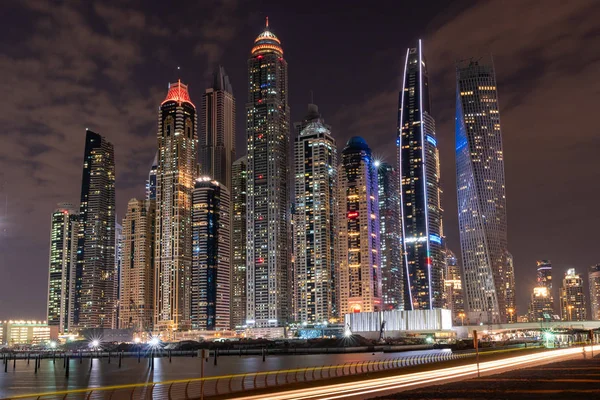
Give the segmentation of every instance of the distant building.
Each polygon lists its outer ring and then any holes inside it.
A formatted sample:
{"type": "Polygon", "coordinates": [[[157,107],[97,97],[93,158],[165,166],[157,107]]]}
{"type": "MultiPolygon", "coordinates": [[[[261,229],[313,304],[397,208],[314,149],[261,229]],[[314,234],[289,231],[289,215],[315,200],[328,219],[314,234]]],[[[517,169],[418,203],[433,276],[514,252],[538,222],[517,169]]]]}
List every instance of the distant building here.
{"type": "Polygon", "coordinates": [[[457,63],[456,116],[456,152],[459,225],[467,310],[471,321],[502,323],[514,318],[514,273],[510,270],[512,266],[507,249],[507,229],[504,163],[498,97],[494,67],[472,60],[457,63]],[[513,309],[512,316],[508,309],[513,309]]]}
{"type": "Polygon", "coordinates": [[[158,152],[156,154],[153,161],[152,166],[149,172],[148,179],[146,183],[146,200],[156,200],[156,195],[157,175],[156,177],[158,166],[158,152]]]}
{"type": "Polygon", "coordinates": [[[229,330],[230,324],[231,246],[231,236],[230,227],[231,221],[230,194],[227,188],[218,182],[207,177],[203,177],[196,180],[193,194],[192,235],[193,255],[191,277],[191,320],[193,329],[204,330],[229,330]]]}
{"type": "Polygon", "coordinates": [[[154,200],[143,200],[131,199],[128,204],[127,212],[123,222],[123,237],[122,244],[123,254],[128,255],[122,259],[121,278],[119,324],[119,329],[131,329],[137,332],[147,332],[153,330],[155,281],[154,270],[154,255],[156,212],[156,204],[154,200]]]}
{"type": "Polygon", "coordinates": [[[514,263],[512,254],[507,251],[505,253],[505,260],[506,262],[504,270],[505,293],[506,305],[506,318],[509,323],[516,323],[516,311],[517,313],[516,305],[515,280],[514,267],[514,263]]]}
{"type": "Polygon", "coordinates": [[[289,261],[289,185],[288,181],[289,125],[288,81],[287,64],[281,42],[270,29],[268,23],[256,39],[247,62],[248,72],[248,96],[246,106],[246,128],[248,149],[247,160],[247,288],[246,295],[247,303],[246,322],[248,326],[256,328],[283,327],[288,321],[290,314],[289,261]]]}
{"type": "Polygon", "coordinates": [[[552,290],[552,268],[550,260],[537,260],[537,272],[536,279],[538,287],[546,287],[552,290]]]}
{"type": "Polygon", "coordinates": [[[55,325],[49,326],[46,321],[35,321],[13,320],[7,321],[0,321],[0,344],[11,346],[20,345],[36,345],[47,344],[52,341],[56,341],[58,337],[59,326],[55,325]]]}
{"type": "Polygon", "coordinates": [[[591,316],[591,320],[600,320],[600,264],[597,264],[590,267],[588,271],[588,280],[590,292],[591,316]]]}
{"type": "Polygon", "coordinates": [[[232,266],[231,270],[232,274],[231,289],[231,330],[246,324],[246,243],[247,239],[246,234],[246,196],[247,174],[247,157],[245,156],[235,161],[232,166],[232,178],[231,199],[232,215],[231,238],[232,256],[231,260],[232,266]]]}
{"type": "Polygon", "coordinates": [[[400,176],[400,196],[403,242],[403,254],[405,290],[404,298],[406,310],[426,310],[443,307],[443,287],[442,220],[439,155],[436,136],[435,121],[431,113],[430,89],[428,75],[428,64],[423,54],[422,43],[419,39],[417,47],[408,49],[406,54],[402,88],[399,98],[398,147],[398,172],[400,176]]]}
{"type": "Polygon", "coordinates": [[[118,328],[119,320],[120,303],[121,295],[120,291],[121,287],[121,276],[123,257],[123,229],[122,225],[116,222],[115,227],[115,270],[114,291],[116,299],[113,306],[114,309],[113,314],[114,312],[113,322],[111,328],[116,329],[118,328]]]}
{"type": "Polygon", "coordinates": [[[172,332],[176,330],[185,330],[191,328],[190,313],[190,295],[192,252],[192,193],[197,172],[197,118],[195,105],[191,101],[187,86],[179,81],[169,85],[169,90],[159,109],[158,128],[157,136],[158,142],[158,158],[156,200],[155,293],[155,330],[162,332],[172,332]]]}
{"type": "MultiPolygon", "coordinates": [[[[311,324],[328,322],[335,314],[336,295],[335,291],[337,194],[337,175],[338,161],[336,144],[331,132],[331,128],[320,118],[314,118],[304,126],[295,139],[294,152],[294,173],[295,189],[293,247],[294,251],[294,286],[295,312],[297,321],[311,324]]],[[[311,107],[309,107],[309,120],[311,107]]]]}
{"type": "Polygon", "coordinates": [[[235,159],[235,99],[229,77],[222,66],[218,66],[213,75],[212,86],[206,89],[201,101],[199,127],[199,148],[200,170],[201,176],[208,176],[226,186],[229,191],[232,185],[232,164],[235,159]]]}
{"type": "Polygon", "coordinates": [[[79,216],[74,205],[67,203],[61,203],[57,209],[53,212],[51,222],[49,273],[48,299],[47,316],[48,325],[57,327],[60,334],[70,331],[72,321],[69,317],[74,293],[74,278],[71,274],[75,272],[77,248],[78,220],[79,216]]]}
{"type": "Polygon", "coordinates": [[[452,311],[452,319],[455,324],[459,321],[464,324],[465,313],[464,304],[464,296],[460,269],[457,258],[451,250],[447,249],[444,251],[445,257],[444,286],[444,295],[446,307],[452,311]]]}
{"type": "Polygon", "coordinates": [[[86,130],[79,219],[77,262],[75,273],[75,297],[73,305],[73,324],[79,328],[112,328],[115,323],[116,284],[115,247],[116,242],[115,171],[114,147],[106,138],[90,130],[86,130]]]}
{"type": "Polygon", "coordinates": [[[388,164],[375,161],[378,178],[378,191],[380,226],[381,265],[382,285],[382,294],[385,310],[404,310],[404,271],[402,267],[402,247],[400,210],[399,177],[396,169],[388,164]]]}
{"type": "Polygon", "coordinates": [[[338,269],[340,317],[348,313],[381,311],[383,307],[381,287],[379,210],[378,204],[377,172],[371,155],[371,151],[364,139],[360,137],[352,137],[342,152],[338,175],[339,199],[338,223],[339,235],[339,256],[338,269]]]}
{"type": "Polygon", "coordinates": [[[563,285],[561,289],[561,307],[562,319],[565,321],[582,321],[586,320],[586,302],[583,284],[583,279],[576,273],[574,268],[568,269],[563,280],[563,285]]]}
{"type": "Polygon", "coordinates": [[[537,286],[539,287],[534,287],[530,302],[528,322],[543,321],[549,321],[553,320],[554,310],[553,303],[553,299],[550,288],[543,286],[537,286]]]}

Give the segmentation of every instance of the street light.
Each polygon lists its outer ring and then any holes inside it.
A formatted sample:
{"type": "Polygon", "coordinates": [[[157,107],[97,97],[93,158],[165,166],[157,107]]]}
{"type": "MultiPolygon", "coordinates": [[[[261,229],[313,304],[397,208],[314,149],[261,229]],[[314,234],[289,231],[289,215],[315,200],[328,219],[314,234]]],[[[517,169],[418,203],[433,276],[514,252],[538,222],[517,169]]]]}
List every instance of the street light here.
{"type": "Polygon", "coordinates": [[[49,343],[49,344],[52,349],[55,349],[57,345],[56,342],[52,341],[49,343]]]}
{"type": "Polygon", "coordinates": [[[458,316],[461,318],[461,326],[464,326],[464,320],[465,314],[461,312],[458,316]]]}
{"type": "Polygon", "coordinates": [[[509,323],[513,323],[513,317],[514,309],[512,308],[508,308],[508,310],[507,310],[510,316],[510,320],[509,323]]]}

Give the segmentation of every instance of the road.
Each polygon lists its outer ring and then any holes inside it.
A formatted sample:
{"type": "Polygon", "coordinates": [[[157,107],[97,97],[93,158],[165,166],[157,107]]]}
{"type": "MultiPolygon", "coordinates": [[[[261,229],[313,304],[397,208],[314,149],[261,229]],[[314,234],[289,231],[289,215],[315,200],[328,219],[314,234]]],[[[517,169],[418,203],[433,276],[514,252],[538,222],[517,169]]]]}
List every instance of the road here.
{"type": "MultiPolygon", "coordinates": [[[[363,380],[354,382],[315,387],[305,389],[291,390],[253,396],[236,397],[241,400],[279,400],[318,399],[322,400],[345,399],[366,399],[430,385],[463,380],[477,377],[477,365],[474,363],[462,366],[442,368],[429,371],[407,374],[391,377],[363,380]]],[[[480,372],[482,376],[537,365],[571,359],[577,357],[582,357],[583,348],[577,347],[550,351],[484,362],[480,363],[480,372]]],[[[600,351],[600,346],[596,345],[594,351],[600,351]]],[[[587,346],[586,350],[589,354],[592,346],[587,346]]]]}

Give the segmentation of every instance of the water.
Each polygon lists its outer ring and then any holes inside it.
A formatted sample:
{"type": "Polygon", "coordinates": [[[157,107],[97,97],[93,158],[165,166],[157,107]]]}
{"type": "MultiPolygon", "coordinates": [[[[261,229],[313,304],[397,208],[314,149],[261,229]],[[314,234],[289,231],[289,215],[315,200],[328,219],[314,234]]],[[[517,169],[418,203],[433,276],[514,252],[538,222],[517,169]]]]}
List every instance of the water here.
{"type": "MultiPolygon", "coordinates": [[[[176,379],[196,378],[200,377],[200,367],[202,360],[197,357],[173,357],[170,364],[168,357],[155,359],[154,370],[149,370],[148,359],[142,358],[140,364],[135,357],[122,359],[122,367],[118,369],[118,358],[113,356],[110,365],[105,357],[100,361],[95,358],[90,371],[90,359],[83,359],[82,365],[78,359],[70,360],[70,376],[66,379],[62,359],[57,359],[55,364],[51,359],[41,359],[41,366],[36,375],[33,359],[28,366],[26,360],[17,360],[15,369],[13,371],[13,360],[9,361],[8,372],[4,374],[4,365],[0,364],[0,398],[24,394],[39,393],[64,390],[137,383],[158,382],[176,379]]],[[[261,356],[219,356],[218,365],[214,367],[212,357],[205,364],[205,376],[210,376],[278,370],[340,364],[351,362],[414,356],[444,352],[450,350],[426,350],[395,353],[374,353],[287,355],[268,355],[264,363],[261,356]]]]}

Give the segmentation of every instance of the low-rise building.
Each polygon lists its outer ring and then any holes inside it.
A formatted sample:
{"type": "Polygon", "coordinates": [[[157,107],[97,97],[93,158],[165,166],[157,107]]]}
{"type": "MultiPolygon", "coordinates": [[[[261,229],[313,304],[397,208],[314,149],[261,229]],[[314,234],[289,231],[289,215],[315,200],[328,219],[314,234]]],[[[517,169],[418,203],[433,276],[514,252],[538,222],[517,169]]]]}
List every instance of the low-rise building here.
{"type": "Polygon", "coordinates": [[[47,321],[17,320],[9,320],[5,321],[0,321],[0,344],[11,346],[20,345],[37,345],[58,340],[58,335],[59,327],[55,325],[49,326],[47,321]]]}

